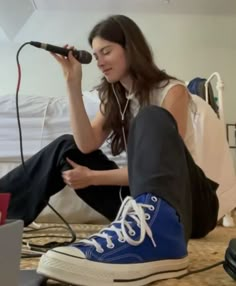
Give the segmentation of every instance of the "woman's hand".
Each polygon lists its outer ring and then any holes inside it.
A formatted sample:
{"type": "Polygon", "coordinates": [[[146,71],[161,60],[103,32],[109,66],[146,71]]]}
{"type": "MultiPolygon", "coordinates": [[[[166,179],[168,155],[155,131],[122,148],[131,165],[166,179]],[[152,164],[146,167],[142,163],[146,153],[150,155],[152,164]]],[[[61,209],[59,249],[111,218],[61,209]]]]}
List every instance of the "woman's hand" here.
{"type": "Polygon", "coordinates": [[[68,170],[63,172],[62,175],[64,182],[70,187],[74,189],[80,189],[85,188],[91,185],[92,183],[92,170],[84,166],[82,166],[67,158],[66,160],[73,168],[72,170],[68,170]]]}
{"type": "Polygon", "coordinates": [[[53,53],[51,53],[51,54],[61,66],[64,74],[64,76],[68,84],[76,84],[78,88],[78,83],[81,88],[82,72],[82,68],[80,62],[73,56],[72,51],[73,49],[74,51],[74,47],[72,46],[65,45],[64,48],[66,48],[70,50],[68,54],[68,57],[66,57],[53,53]]]}

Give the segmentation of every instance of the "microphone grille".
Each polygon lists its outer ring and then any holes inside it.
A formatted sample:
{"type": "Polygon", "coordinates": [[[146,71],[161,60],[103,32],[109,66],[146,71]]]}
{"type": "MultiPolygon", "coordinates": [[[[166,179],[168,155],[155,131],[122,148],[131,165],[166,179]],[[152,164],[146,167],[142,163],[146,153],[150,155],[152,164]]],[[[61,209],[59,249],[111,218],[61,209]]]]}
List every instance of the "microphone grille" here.
{"type": "Polygon", "coordinates": [[[77,59],[81,62],[79,63],[85,64],[89,64],[92,60],[92,56],[89,52],[82,50],[80,50],[79,53],[79,59],[77,59]]]}

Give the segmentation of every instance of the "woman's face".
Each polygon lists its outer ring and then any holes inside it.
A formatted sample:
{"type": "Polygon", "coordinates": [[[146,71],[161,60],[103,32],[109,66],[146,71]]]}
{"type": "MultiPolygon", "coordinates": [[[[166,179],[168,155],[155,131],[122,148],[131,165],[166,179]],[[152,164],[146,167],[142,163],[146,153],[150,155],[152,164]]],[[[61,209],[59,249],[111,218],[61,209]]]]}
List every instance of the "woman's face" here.
{"type": "Polygon", "coordinates": [[[100,37],[95,37],[92,42],[92,46],[94,55],[97,62],[97,67],[101,70],[108,82],[112,83],[125,80],[128,76],[128,67],[125,50],[122,46],[116,43],[105,40],[100,37]]]}

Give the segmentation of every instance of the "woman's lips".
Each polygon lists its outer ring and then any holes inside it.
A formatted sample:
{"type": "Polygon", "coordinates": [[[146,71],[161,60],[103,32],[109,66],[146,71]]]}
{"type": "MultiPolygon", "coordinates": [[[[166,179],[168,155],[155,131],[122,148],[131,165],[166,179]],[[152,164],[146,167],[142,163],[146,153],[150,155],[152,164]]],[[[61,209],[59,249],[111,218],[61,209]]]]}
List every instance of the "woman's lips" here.
{"type": "Polygon", "coordinates": [[[111,72],[111,67],[110,69],[106,69],[102,72],[106,75],[109,74],[110,70],[111,72]]]}

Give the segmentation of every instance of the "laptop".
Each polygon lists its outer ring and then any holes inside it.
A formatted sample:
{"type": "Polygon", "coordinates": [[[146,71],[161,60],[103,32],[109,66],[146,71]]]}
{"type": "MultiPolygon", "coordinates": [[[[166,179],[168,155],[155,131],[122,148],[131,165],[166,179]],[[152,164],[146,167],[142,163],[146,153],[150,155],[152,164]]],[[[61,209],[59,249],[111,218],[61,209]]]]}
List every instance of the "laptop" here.
{"type": "Polygon", "coordinates": [[[46,286],[48,285],[47,280],[47,278],[37,273],[35,269],[31,269],[29,270],[20,270],[20,282],[17,284],[20,286],[46,286]]]}
{"type": "Polygon", "coordinates": [[[35,269],[31,270],[20,270],[20,264],[22,243],[22,239],[23,229],[24,225],[22,220],[7,220],[7,210],[9,205],[10,199],[10,194],[6,193],[0,193],[0,285],[9,286],[41,286],[46,285],[46,278],[39,274],[37,274],[35,269]]]}

